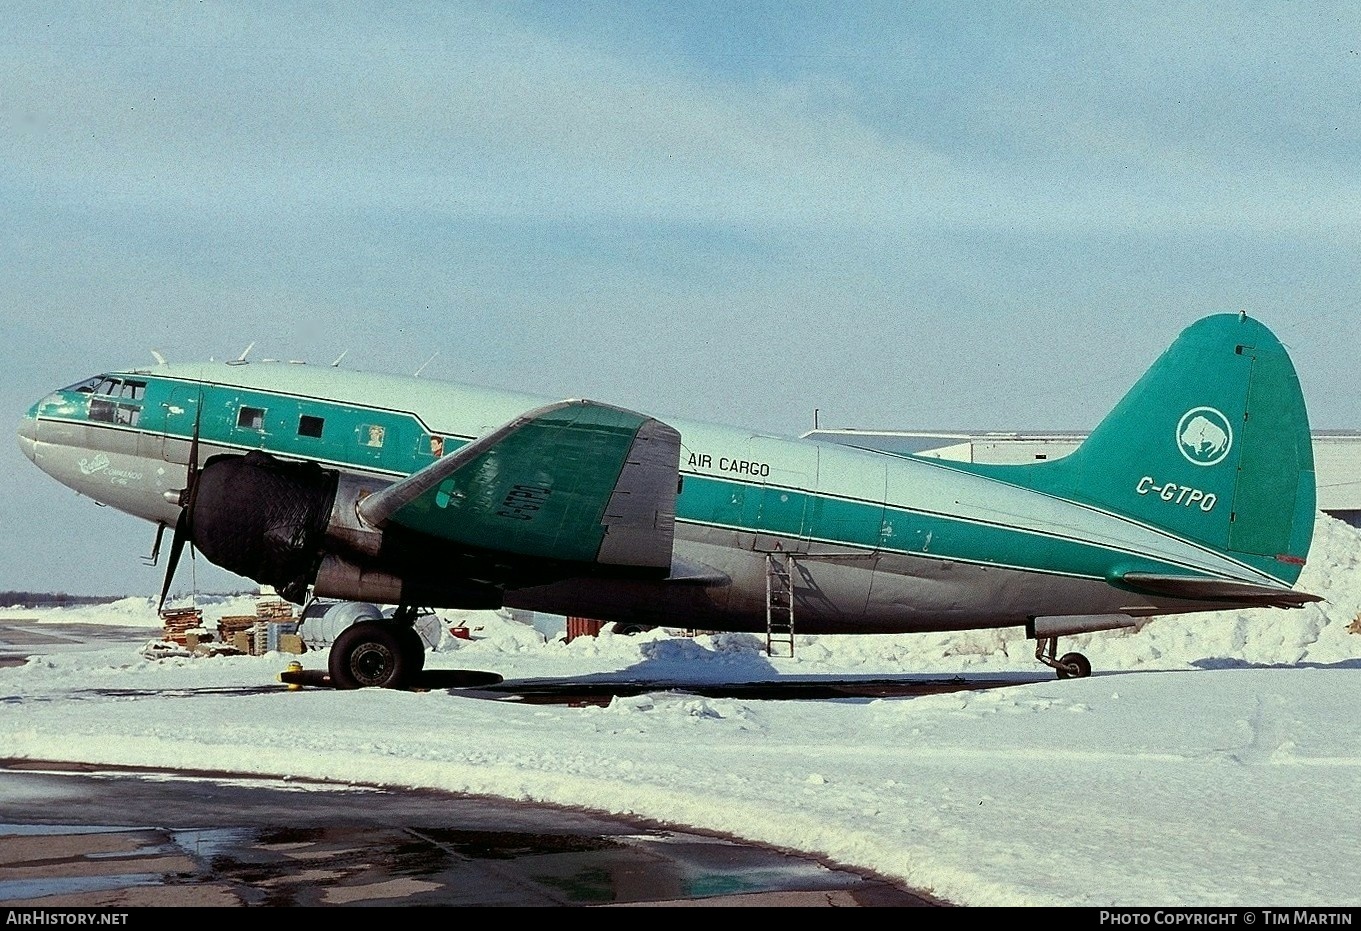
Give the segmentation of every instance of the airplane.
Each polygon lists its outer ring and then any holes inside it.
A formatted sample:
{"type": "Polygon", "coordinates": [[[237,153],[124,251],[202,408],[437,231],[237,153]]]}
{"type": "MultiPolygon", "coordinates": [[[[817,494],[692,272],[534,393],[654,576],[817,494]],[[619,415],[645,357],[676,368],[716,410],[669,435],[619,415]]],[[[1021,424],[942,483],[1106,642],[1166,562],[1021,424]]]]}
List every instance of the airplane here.
{"type": "Polygon", "coordinates": [[[741,429],[655,417],[587,399],[552,400],[443,382],[281,362],[167,363],[97,375],[51,393],[28,409],[18,434],[25,455],[57,480],[94,500],[157,524],[154,553],[172,527],[162,607],[184,545],[299,604],[318,598],[397,607],[388,619],[373,611],[335,638],[327,668],[336,687],[403,687],[422,671],[425,648],[411,626],[419,610],[516,607],[623,624],[766,633],[768,649],[799,634],[864,634],[1023,628],[1041,661],[1065,679],[1090,675],[1091,662],[1079,652],[1057,656],[1058,637],[1141,626],[1158,615],[1243,608],[1297,608],[1321,598],[1294,589],[1310,548],[1316,507],[1312,447],[1304,399],[1288,352],[1265,325],[1243,314],[1218,314],[1189,325],[1077,450],[1063,458],[1020,465],[962,463],[772,436],[741,429]]]}

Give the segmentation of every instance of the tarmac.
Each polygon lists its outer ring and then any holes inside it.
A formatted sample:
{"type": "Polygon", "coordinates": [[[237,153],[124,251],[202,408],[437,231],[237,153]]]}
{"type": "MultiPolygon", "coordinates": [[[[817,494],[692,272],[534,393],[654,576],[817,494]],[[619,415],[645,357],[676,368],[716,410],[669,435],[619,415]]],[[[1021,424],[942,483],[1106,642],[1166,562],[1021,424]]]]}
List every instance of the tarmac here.
{"type": "Polygon", "coordinates": [[[444,793],[204,774],[117,770],[10,760],[0,764],[0,906],[7,908],[70,908],[356,906],[915,906],[939,904],[878,877],[843,869],[806,856],[612,816],[444,793]]]}
{"type": "MultiPolygon", "coordinates": [[[[944,904],[889,881],[802,854],[605,814],[439,792],[206,773],[116,769],[25,760],[0,760],[0,908],[85,908],[318,906],[695,906],[900,907],[944,904]]],[[[127,629],[86,625],[32,625],[0,618],[0,665],[15,665],[44,650],[92,648],[128,638],[127,629]]],[[[590,703],[632,685],[509,683],[484,698],[590,703]]],[[[798,689],[787,698],[834,697],[798,689]]],[[[858,682],[850,688],[876,690],[879,686],[858,682]]]]}

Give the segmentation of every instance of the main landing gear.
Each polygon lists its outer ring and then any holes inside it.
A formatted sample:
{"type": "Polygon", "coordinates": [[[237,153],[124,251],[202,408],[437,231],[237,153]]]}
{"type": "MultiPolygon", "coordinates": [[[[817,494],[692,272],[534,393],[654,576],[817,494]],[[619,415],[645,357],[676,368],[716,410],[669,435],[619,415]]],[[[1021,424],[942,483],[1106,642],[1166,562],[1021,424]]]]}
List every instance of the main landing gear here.
{"type": "Polygon", "coordinates": [[[1076,652],[1067,653],[1057,659],[1054,658],[1057,650],[1057,636],[1037,639],[1035,656],[1037,660],[1054,669],[1060,679],[1089,677],[1091,673],[1091,664],[1083,654],[1076,652]]]}
{"type": "Polygon", "coordinates": [[[368,687],[403,688],[413,683],[423,668],[425,657],[425,644],[413,626],[417,613],[416,607],[403,605],[399,607],[390,619],[361,621],[345,629],[335,640],[330,649],[328,672],[333,685],[342,690],[368,687]]]}

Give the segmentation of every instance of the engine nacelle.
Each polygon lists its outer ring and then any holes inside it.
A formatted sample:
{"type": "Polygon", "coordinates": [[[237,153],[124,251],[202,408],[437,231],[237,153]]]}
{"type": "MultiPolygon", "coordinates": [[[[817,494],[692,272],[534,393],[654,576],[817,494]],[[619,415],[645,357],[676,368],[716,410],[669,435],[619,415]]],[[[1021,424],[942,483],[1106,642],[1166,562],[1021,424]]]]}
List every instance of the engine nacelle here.
{"type": "Polygon", "coordinates": [[[322,558],[315,580],[315,592],[320,597],[341,599],[349,601],[366,601],[384,604],[400,604],[403,599],[403,581],[391,573],[380,570],[369,570],[349,560],[333,554],[328,554],[322,558]]]}
{"type": "Polygon", "coordinates": [[[367,524],[359,515],[358,503],[390,483],[383,480],[338,473],[311,462],[286,461],[256,450],[243,455],[221,455],[210,458],[198,474],[189,515],[190,540],[212,563],[276,589],[287,600],[302,604],[310,587],[317,596],[384,604],[407,604],[431,607],[496,608],[502,605],[503,591],[495,585],[459,576],[424,540],[391,548],[384,532],[367,524]]]}
{"type": "Polygon", "coordinates": [[[225,455],[210,457],[197,476],[190,516],[190,542],[214,564],[272,587],[288,600],[301,603],[317,569],[336,492],[338,474],[312,463],[280,460],[265,453],[253,451],[243,456],[225,455]]]}

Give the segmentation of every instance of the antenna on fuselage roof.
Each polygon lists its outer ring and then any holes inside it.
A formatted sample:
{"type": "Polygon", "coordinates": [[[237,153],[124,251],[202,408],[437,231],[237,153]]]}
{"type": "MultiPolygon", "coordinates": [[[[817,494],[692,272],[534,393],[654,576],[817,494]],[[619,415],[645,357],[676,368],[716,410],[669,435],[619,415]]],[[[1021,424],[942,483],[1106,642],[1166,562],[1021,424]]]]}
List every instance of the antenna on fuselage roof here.
{"type": "Polygon", "coordinates": [[[349,349],[345,349],[331,364],[330,363],[331,367],[338,367],[340,363],[345,357],[348,353],[349,349]]]}
{"type": "Polygon", "coordinates": [[[419,377],[426,367],[439,355],[439,351],[437,351],[413,373],[413,377],[419,377]]]}

